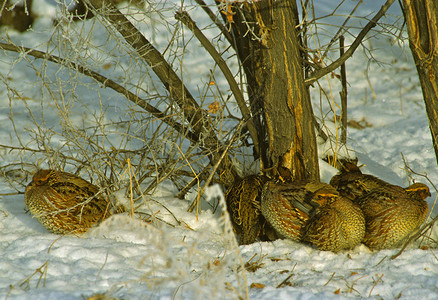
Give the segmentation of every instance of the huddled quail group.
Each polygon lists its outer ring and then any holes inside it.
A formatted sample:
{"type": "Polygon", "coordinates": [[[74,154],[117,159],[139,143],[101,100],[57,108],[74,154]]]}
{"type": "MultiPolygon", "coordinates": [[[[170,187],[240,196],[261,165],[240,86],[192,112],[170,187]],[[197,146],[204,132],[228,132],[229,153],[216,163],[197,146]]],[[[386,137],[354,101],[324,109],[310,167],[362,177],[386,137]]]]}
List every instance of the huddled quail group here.
{"type": "MultiPolygon", "coordinates": [[[[361,243],[374,250],[399,247],[427,219],[428,205],[425,199],[431,195],[429,189],[425,184],[415,183],[405,188],[391,184],[369,174],[363,174],[354,161],[344,161],[340,173],[331,179],[330,184],[319,182],[296,182],[286,175],[269,178],[263,175],[251,175],[237,181],[227,190],[225,196],[230,217],[241,244],[249,244],[258,240],[272,240],[281,237],[313,245],[317,249],[336,252],[353,248],[361,243]]],[[[98,187],[75,175],[61,171],[43,169],[36,172],[25,190],[25,204],[36,219],[51,232],[59,234],[79,234],[86,231],[120,209],[112,205],[102,194],[98,187]]]]}
{"type": "Polygon", "coordinates": [[[234,185],[226,191],[226,200],[232,221],[241,237],[240,244],[248,244],[254,242],[261,233],[261,228],[273,228],[277,236],[313,245],[317,249],[336,252],[353,248],[362,242],[372,250],[388,249],[401,246],[406,239],[426,220],[428,205],[425,199],[431,195],[429,189],[425,184],[415,183],[406,188],[394,185],[368,174],[363,174],[354,161],[344,161],[340,173],[332,178],[329,184],[318,182],[299,182],[270,179],[261,175],[252,175],[241,180],[240,185],[234,185]],[[242,182],[250,182],[247,188],[242,187],[242,182]]]}

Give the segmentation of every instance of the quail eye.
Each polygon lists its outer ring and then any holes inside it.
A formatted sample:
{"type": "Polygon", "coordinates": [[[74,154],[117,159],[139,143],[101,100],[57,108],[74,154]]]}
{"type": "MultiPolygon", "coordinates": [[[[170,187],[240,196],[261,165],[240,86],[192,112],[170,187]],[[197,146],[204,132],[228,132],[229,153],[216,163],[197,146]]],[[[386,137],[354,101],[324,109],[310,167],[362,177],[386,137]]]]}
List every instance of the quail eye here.
{"type": "Polygon", "coordinates": [[[45,182],[45,180],[39,179],[38,178],[35,182],[36,185],[43,185],[45,182]]]}

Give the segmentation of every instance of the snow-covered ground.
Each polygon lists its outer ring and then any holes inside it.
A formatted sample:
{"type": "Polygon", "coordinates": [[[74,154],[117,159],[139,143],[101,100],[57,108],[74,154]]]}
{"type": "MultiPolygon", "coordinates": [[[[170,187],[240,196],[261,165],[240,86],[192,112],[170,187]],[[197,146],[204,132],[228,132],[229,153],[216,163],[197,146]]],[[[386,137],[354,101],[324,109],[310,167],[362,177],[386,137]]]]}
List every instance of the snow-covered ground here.
{"type": "MultiPolygon", "coordinates": [[[[112,217],[82,237],[60,236],[49,233],[25,211],[23,194],[6,195],[16,192],[6,180],[20,180],[21,173],[9,173],[0,182],[0,297],[7,299],[81,299],[100,294],[120,299],[230,299],[248,295],[250,299],[329,299],[352,298],[393,299],[438,299],[438,273],[437,228],[430,234],[435,243],[427,241],[423,244],[436,247],[410,247],[394,260],[390,258],[399,250],[370,251],[362,245],[353,250],[336,254],[317,250],[291,241],[257,242],[251,245],[237,247],[225,215],[221,217],[221,210],[203,209],[198,216],[186,212],[196,193],[190,193],[187,201],[173,198],[178,190],[166,181],[151,195],[148,208],[170,223],[156,222],[149,224],[121,215],[112,217]],[[242,266],[248,261],[250,266],[244,272],[242,266]],[[164,206],[176,216],[176,222],[164,206]]],[[[430,185],[438,183],[437,164],[431,141],[421,90],[407,43],[381,36],[365,42],[374,57],[382,63],[370,62],[363,51],[359,50],[347,63],[349,119],[370,125],[362,129],[348,128],[348,151],[366,165],[363,170],[395,184],[407,186],[410,178],[427,183],[433,189],[428,206],[433,207],[438,192],[430,185]],[[430,184],[423,176],[407,173],[403,157],[414,171],[429,176],[430,184]]],[[[43,62],[20,60],[19,55],[9,52],[1,52],[0,61],[1,84],[0,95],[0,144],[36,148],[29,136],[51,132],[32,132],[34,119],[43,128],[59,130],[60,120],[66,117],[57,111],[60,104],[68,106],[69,118],[74,124],[90,122],[88,111],[101,109],[93,104],[100,100],[109,123],[126,113],[124,98],[111,93],[83,77],[76,86],[64,91],[66,102],[48,102],[50,96],[59,99],[59,95],[48,95],[37,75],[43,62]]],[[[42,45],[52,34],[51,16],[56,12],[51,0],[34,0],[36,12],[41,15],[31,32],[20,33],[9,30],[9,36],[16,44],[31,47],[42,45]]],[[[184,60],[185,81],[196,95],[197,82],[206,82],[212,63],[202,49],[191,46],[184,60]]],[[[36,153],[32,155],[0,148],[2,166],[20,162],[46,167],[51,163],[36,153]]],[[[100,56],[97,48],[92,50],[96,69],[117,80],[135,80],[146,90],[150,84],[135,77],[139,74],[119,73],[105,66],[104,55],[100,56]]],[[[50,63],[45,69],[45,82],[63,80],[68,72],[50,63]]],[[[93,25],[98,34],[93,39],[117,50],[117,43],[109,41],[103,27],[93,25]]],[[[339,82],[322,79],[321,83],[338,103],[339,82]]],[[[321,161],[321,178],[327,182],[337,171],[321,161]]],[[[213,185],[208,192],[212,206],[223,199],[219,188],[213,185]]],[[[380,7],[381,3],[361,5],[360,14],[366,16],[380,7]]],[[[331,1],[321,1],[318,11],[323,14],[332,10],[331,1]]],[[[316,114],[320,116],[319,94],[316,88],[312,95],[316,114]]],[[[165,39],[157,29],[151,39],[165,47],[165,39]]],[[[63,137],[53,135],[52,142],[62,144],[63,137]]],[[[117,141],[117,131],[110,131],[111,141],[117,141]]],[[[217,78],[217,83],[227,89],[223,78],[217,78]]],[[[0,29],[2,39],[6,36],[5,29],[0,29]]],[[[354,3],[347,7],[341,16],[350,10],[354,3]]],[[[94,21],[89,21],[84,28],[90,28],[94,21]]],[[[322,112],[327,113],[327,104],[323,104],[322,112]]],[[[430,214],[434,217],[438,212],[436,207],[430,214]]],[[[21,193],[24,185],[15,184],[21,193]]],[[[135,65],[135,61],[118,62],[135,65]]],[[[390,13],[400,14],[396,7],[390,13]]],[[[173,9],[162,13],[173,15],[173,9]]],[[[159,18],[150,24],[161,24],[159,18]]],[[[321,146],[321,156],[327,147],[321,146]]],[[[22,178],[25,185],[30,178],[22,178]]]]}

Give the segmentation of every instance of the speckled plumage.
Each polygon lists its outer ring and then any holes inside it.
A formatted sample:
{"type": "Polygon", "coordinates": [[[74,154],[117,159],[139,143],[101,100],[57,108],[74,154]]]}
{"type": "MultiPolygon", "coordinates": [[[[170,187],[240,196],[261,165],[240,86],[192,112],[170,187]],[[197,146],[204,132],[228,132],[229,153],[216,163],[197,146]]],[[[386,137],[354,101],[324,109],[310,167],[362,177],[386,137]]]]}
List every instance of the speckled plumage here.
{"type": "Polygon", "coordinates": [[[340,195],[347,197],[353,200],[369,192],[373,189],[380,187],[383,187],[391,185],[389,183],[378,178],[372,175],[367,174],[363,174],[355,162],[345,161],[343,163],[343,167],[340,173],[334,176],[330,181],[330,185],[336,188],[340,195]]]}
{"type": "Polygon", "coordinates": [[[401,187],[393,185],[377,188],[358,198],[356,200],[363,212],[366,220],[366,231],[363,243],[372,249],[376,250],[399,247],[427,218],[428,204],[424,199],[431,195],[427,186],[418,182],[404,189],[401,187]]]}
{"type": "Polygon", "coordinates": [[[265,226],[265,221],[260,211],[260,198],[262,187],[268,178],[262,175],[250,175],[233,184],[232,186],[228,188],[225,195],[226,199],[227,207],[229,213],[235,230],[240,236],[240,244],[249,244],[255,242],[262,232],[265,226]]]}
{"type": "Polygon", "coordinates": [[[327,186],[326,184],[315,182],[297,182],[287,183],[270,181],[265,184],[262,192],[261,203],[261,209],[262,213],[266,219],[278,233],[282,237],[298,241],[301,240],[304,228],[317,207],[321,203],[312,202],[311,199],[315,191],[327,186]]]}
{"type": "Polygon", "coordinates": [[[109,214],[107,213],[108,203],[103,197],[96,195],[99,191],[98,187],[75,175],[61,171],[51,170],[39,170],[34,175],[32,180],[25,189],[25,203],[32,214],[42,225],[50,231],[57,234],[77,234],[82,233],[95,224],[106,218],[109,214]]]}
{"type": "MultiPolygon", "coordinates": [[[[346,198],[335,194],[329,198],[331,201],[326,201],[321,207],[317,208],[315,214],[308,222],[303,235],[302,240],[312,244],[320,250],[337,252],[339,251],[353,248],[361,243],[365,234],[365,219],[363,213],[357,204],[346,198]]],[[[318,191],[314,197],[318,197],[318,191]]],[[[326,195],[323,197],[327,199],[326,195]]]]}

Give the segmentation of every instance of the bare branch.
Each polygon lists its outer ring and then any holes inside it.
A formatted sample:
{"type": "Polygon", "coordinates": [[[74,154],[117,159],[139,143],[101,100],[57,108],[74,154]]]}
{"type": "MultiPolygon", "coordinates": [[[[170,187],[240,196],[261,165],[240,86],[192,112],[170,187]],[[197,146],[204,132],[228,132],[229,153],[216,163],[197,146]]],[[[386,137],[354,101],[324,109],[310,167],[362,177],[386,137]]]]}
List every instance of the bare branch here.
{"type": "Polygon", "coordinates": [[[211,10],[206,3],[202,0],[195,0],[207,14],[210,18],[216,25],[220,30],[221,32],[232,46],[234,47],[233,39],[230,33],[226,28],[225,26],[219,19],[211,10]]]}
{"type": "Polygon", "coordinates": [[[206,189],[209,185],[211,181],[213,178],[214,174],[218,168],[221,162],[225,157],[228,151],[239,136],[240,131],[241,127],[243,124],[242,120],[239,124],[237,129],[233,136],[229,142],[226,148],[217,162],[213,167],[203,187],[202,188],[198,193],[198,197],[193,201],[188,210],[188,212],[192,212],[197,205],[199,208],[199,200],[200,198],[204,193],[206,189]]]}
{"type": "Polygon", "coordinates": [[[328,53],[330,48],[334,43],[345,31],[345,27],[351,17],[357,9],[363,2],[363,0],[360,0],[356,5],[348,16],[343,23],[339,28],[335,35],[332,38],[329,43],[326,47],[326,51],[323,54],[321,58],[321,60],[325,58],[328,53]]]}
{"type": "Polygon", "coordinates": [[[179,105],[187,119],[192,125],[195,133],[199,135],[209,127],[204,120],[204,115],[196,101],[184,85],[182,81],[162,55],[137,29],[110,1],[98,0],[87,0],[98,13],[98,15],[107,20],[123,37],[128,43],[149,65],[154,72],[159,78],[169,92],[172,99],[179,105]]]}
{"type": "Polygon", "coordinates": [[[81,65],[64,59],[38,50],[34,50],[26,47],[21,47],[11,44],[0,43],[0,47],[2,49],[19,53],[25,53],[36,58],[44,59],[70,68],[90,77],[103,84],[104,87],[108,87],[121,94],[125,95],[127,99],[144,109],[158,119],[170,126],[193,142],[197,142],[200,138],[192,132],[185,126],[177,122],[153,106],[149,104],[146,100],[139,97],[110,79],[81,65]]]}
{"type": "MultiPolygon", "coordinates": [[[[347,84],[346,71],[345,62],[341,64],[341,76],[342,90],[340,91],[341,105],[342,109],[341,122],[341,126],[342,130],[341,135],[341,142],[346,145],[347,137],[347,84]]],[[[340,35],[340,55],[341,57],[344,53],[344,36],[340,35]]]]}
{"type": "Polygon", "coordinates": [[[333,71],[342,65],[349,57],[353,55],[353,54],[367,34],[372,28],[376,26],[378,21],[386,12],[392,4],[393,4],[394,0],[387,0],[387,2],[383,5],[379,11],[369,22],[361,31],[357,37],[346,52],[338,59],[331,64],[324,68],[313,72],[305,81],[305,85],[310,85],[316,81],[320,78],[333,71]]]}
{"type": "MultiPolygon", "coordinates": [[[[205,111],[201,109],[182,81],[162,55],[137,29],[110,1],[98,0],[85,0],[95,9],[98,16],[102,17],[107,21],[122,35],[125,40],[140,56],[151,68],[161,81],[170,94],[170,98],[177,103],[180,108],[183,115],[190,124],[194,134],[202,138],[201,148],[208,151],[210,160],[215,164],[219,160],[223,150],[223,146],[220,142],[215,134],[214,129],[208,121],[205,111]]],[[[234,165],[231,164],[231,160],[225,160],[226,164],[221,164],[218,171],[223,174],[227,174],[223,179],[227,185],[235,180],[233,179],[238,177],[238,173],[234,165]]]]}
{"type": "Polygon", "coordinates": [[[180,21],[184,24],[191,30],[202,45],[209,53],[211,57],[215,60],[227,80],[239,107],[245,121],[250,134],[253,141],[257,157],[259,153],[259,145],[257,131],[255,126],[252,120],[251,113],[246,105],[245,100],[241,91],[239,87],[225,61],[210,42],[196,25],[187,12],[183,11],[184,12],[178,12],[175,14],[175,18],[180,21]]]}

